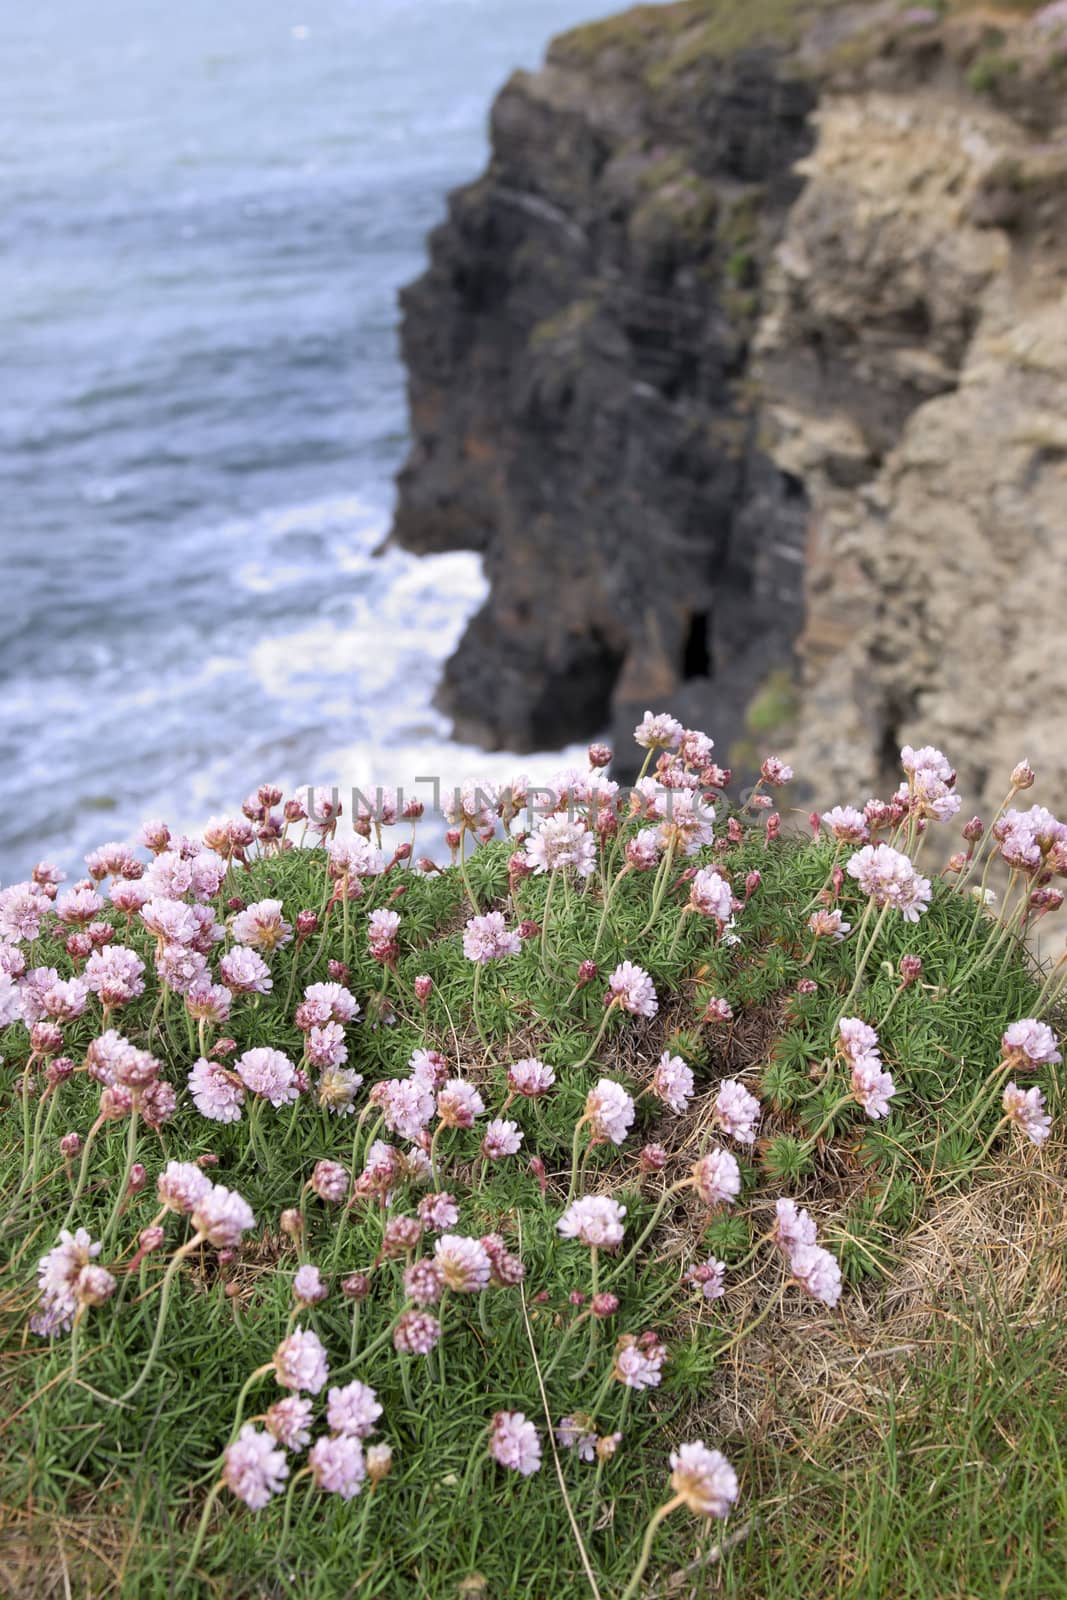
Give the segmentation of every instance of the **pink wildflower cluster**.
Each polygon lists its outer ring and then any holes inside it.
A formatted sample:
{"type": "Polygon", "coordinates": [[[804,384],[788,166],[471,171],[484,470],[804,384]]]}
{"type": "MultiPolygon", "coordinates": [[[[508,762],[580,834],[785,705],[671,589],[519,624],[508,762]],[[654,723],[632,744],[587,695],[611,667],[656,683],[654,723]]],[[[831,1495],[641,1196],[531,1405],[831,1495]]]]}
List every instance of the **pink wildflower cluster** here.
{"type": "Polygon", "coordinates": [[[811,1296],[831,1308],[838,1304],[842,1283],[840,1267],[830,1252],[818,1245],[816,1225],[808,1212],[797,1207],[791,1199],[780,1198],[776,1207],[775,1240],[789,1264],[792,1277],[811,1296]]]}
{"type": "Polygon", "coordinates": [[[904,920],[914,923],[928,909],[931,893],[930,881],[918,874],[910,858],[887,844],[880,843],[875,845],[865,845],[849,859],[846,870],[878,907],[891,906],[899,910],[904,920]]]}
{"type": "Polygon", "coordinates": [[[841,1018],[838,1023],[839,1043],[851,1076],[850,1085],[851,1095],[870,1117],[875,1120],[888,1115],[890,1099],[897,1093],[891,1075],[884,1071],[879,1049],[878,1035],[875,1030],[858,1018],[841,1018]]]}

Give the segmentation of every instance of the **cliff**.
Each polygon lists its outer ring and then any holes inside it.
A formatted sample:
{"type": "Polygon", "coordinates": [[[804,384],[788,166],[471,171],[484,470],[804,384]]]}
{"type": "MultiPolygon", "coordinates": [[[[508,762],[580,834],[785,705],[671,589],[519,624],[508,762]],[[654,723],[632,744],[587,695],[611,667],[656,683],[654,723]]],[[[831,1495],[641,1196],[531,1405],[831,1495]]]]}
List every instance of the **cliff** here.
{"type": "Polygon", "coordinates": [[[1063,724],[1046,711],[1067,686],[1067,662],[1056,617],[1067,556],[1067,196],[1067,142],[1057,120],[1067,92],[1067,18],[1062,0],[1032,17],[763,0],[749,7],[693,0],[640,8],[557,39],[541,72],[515,74],[494,104],[489,170],[450,199],[448,220],[432,235],[430,270],[402,296],[415,444],[400,479],[395,537],[413,550],[481,549],[492,588],[448,668],[440,696],[464,737],[523,750],[585,736],[613,721],[617,736],[650,703],[714,730],[724,754],[751,760],[763,731],[794,732],[815,752],[827,791],[878,783],[887,750],[914,733],[972,753],[971,792],[1020,753],[1019,742],[1067,787],[1063,724]]]}

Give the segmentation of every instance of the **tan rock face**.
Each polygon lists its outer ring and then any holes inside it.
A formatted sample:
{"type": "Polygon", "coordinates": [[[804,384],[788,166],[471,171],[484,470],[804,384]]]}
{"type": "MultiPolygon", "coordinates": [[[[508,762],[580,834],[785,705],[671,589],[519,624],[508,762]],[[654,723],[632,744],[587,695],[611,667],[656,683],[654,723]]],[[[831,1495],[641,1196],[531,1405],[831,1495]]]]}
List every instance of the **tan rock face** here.
{"type": "Polygon", "coordinates": [[[1039,144],[1009,115],[930,87],[906,94],[825,95],[819,106],[815,149],[802,165],[808,184],[791,213],[768,283],[766,314],[758,334],[758,375],[765,397],[763,437],[778,465],[802,479],[811,504],[802,654],[803,708],[795,742],[822,798],[861,798],[886,787],[900,743],[938,743],[958,765],[965,805],[996,804],[1013,763],[1025,754],[1040,771],[1041,798],[1051,805],[1067,802],[1067,252],[1064,236],[1067,185],[1048,179],[1065,147],[1045,134],[1039,144]]]}

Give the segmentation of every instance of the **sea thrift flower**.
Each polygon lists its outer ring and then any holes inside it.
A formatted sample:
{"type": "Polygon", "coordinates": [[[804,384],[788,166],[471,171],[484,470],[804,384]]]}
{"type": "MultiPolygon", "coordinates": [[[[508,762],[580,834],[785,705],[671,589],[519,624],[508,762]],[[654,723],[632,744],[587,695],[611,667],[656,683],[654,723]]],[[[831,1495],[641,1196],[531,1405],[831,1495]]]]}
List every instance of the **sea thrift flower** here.
{"type": "Polygon", "coordinates": [[[808,1211],[798,1208],[792,1199],[783,1196],[776,1203],[776,1224],[774,1234],[775,1240],[788,1257],[799,1247],[815,1245],[816,1239],[816,1226],[808,1211]]]}
{"type": "Polygon", "coordinates": [[[652,980],[643,968],[625,960],[617,967],[609,980],[609,1001],[618,1005],[632,1014],[651,1018],[658,1011],[658,1002],[652,980]]]}
{"type": "MultiPolygon", "coordinates": [[[[318,1104],[329,1113],[342,1116],[353,1115],[356,1095],[363,1081],[362,1075],[353,1070],[336,1066],[327,1066],[322,1072],[317,1085],[316,1096],[318,1104]]],[[[298,1074],[297,1087],[301,1088],[298,1074]]]]}
{"type": "Polygon", "coordinates": [[[722,997],[712,997],[706,1003],[702,1017],[702,1021],[713,1022],[725,1022],[733,1020],[733,1011],[729,1002],[722,997]]]}
{"type": "Polygon", "coordinates": [[[375,1085],[371,1092],[371,1101],[380,1108],[384,1124],[389,1131],[409,1140],[416,1140],[434,1115],[435,1101],[433,1093],[424,1081],[414,1075],[407,1079],[394,1079],[375,1085]]]}
{"type": "Polygon", "coordinates": [[[30,1321],[34,1331],[50,1334],[71,1327],[79,1305],[76,1285],[80,1275],[101,1252],[102,1243],[93,1241],[89,1231],[79,1227],[73,1235],[67,1228],[60,1231],[59,1242],[38,1261],[37,1273],[42,1310],[39,1316],[30,1321]]]}
{"type": "Polygon", "coordinates": [[[305,1264],[298,1269],[293,1279],[293,1294],[298,1306],[309,1306],[320,1302],[328,1296],[328,1289],[322,1280],[319,1268],[312,1264],[305,1264]]]}
{"type": "Polygon", "coordinates": [[[433,1350],[441,1334],[440,1325],[434,1317],[423,1311],[407,1311],[402,1314],[394,1331],[393,1340],[395,1349],[402,1354],[427,1355],[433,1350]]]}
{"type": "Polygon", "coordinates": [[[349,1175],[346,1169],[340,1164],[330,1160],[322,1159],[315,1164],[309,1184],[314,1193],[327,1204],[339,1204],[346,1198],[349,1186],[349,1175]]]}
{"type": "Polygon", "coordinates": [[[259,1047],[243,1052],[235,1064],[236,1072],[250,1091],[268,1100],[275,1108],[298,1100],[297,1072],[293,1063],[282,1052],[266,1047],[259,1047]]]}
{"type": "Polygon", "coordinates": [[[869,840],[869,829],[863,813],[852,807],[835,806],[829,811],[822,814],[821,821],[835,838],[842,842],[863,844],[869,840]]]}
{"type": "Polygon", "coordinates": [[[199,1202],[207,1196],[213,1187],[212,1182],[200,1168],[193,1163],[170,1160],[157,1179],[157,1192],[160,1203],[166,1208],[179,1214],[191,1215],[199,1202]]]}
{"type": "Polygon", "coordinates": [[[838,1031],[842,1049],[847,1059],[851,1061],[870,1055],[877,1055],[879,1048],[878,1035],[874,1028],[858,1018],[843,1018],[838,1020],[838,1031]]]}
{"type": "Polygon", "coordinates": [[[422,1224],[417,1218],[409,1216],[394,1216],[387,1221],[382,1238],[382,1255],[386,1257],[395,1257],[409,1253],[417,1247],[421,1240],[423,1232],[422,1224]]]}
{"type": "Polygon", "coordinates": [[[634,730],[634,739],[637,744],[646,750],[665,749],[676,749],[681,740],[684,732],[682,725],[672,717],[666,714],[655,715],[647,709],[641,721],[634,730]]]}
{"type": "Polygon", "coordinates": [[[651,1083],[651,1092],[672,1111],[679,1114],[685,1111],[694,1092],[695,1085],[693,1072],[680,1056],[673,1056],[667,1051],[663,1051],[651,1083]]]}
{"type": "Polygon", "coordinates": [[[297,1025],[302,1028],[324,1024],[331,1020],[345,1025],[355,1020],[361,1008],[354,995],[338,981],[311,984],[304,990],[304,1001],[297,1014],[297,1025]],[[301,1021],[300,1013],[307,1007],[310,1014],[307,1022],[301,1021]]]}
{"type": "Polygon", "coordinates": [[[208,1119],[228,1123],[240,1120],[245,1091],[240,1081],[215,1061],[200,1057],[188,1075],[188,1085],[197,1109],[208,1119]]]}
{"type": "Polygon", "coordinates": [[[32,942],[38,937],[41,917],[47,908],[47,902],[33,892],[24,884],[17,884],[0,891],[0,938],[14,942],[25,941],[32,942]]]}
{"type": "Polygon", "coordinates": [[[341,1066],[348,1058],[347,1048],[344,1041],[344,1030],[340,1024],[330,1022],[322,1026],[315,1026],[308,1030],[305,1048],[308,1065],[318,1068],[341,1066]]]}
{"type": "Polygon", "coordinates": [[[628,864],[637,871],[648,871],[658,865],[663,848],[658,829],[644,828],[626,842],[625,853],[628,864]]]}
{"type": "Polygon", "coordinates": [[[292,927],[283,917],[283,906],[280,900],[268,899],[253,903],[231,921],[231,934],[237,944],[254,948],[267,955],[292,940],[292,927]]]}
{"type": "Polygon", "coordinates": [[[400,921],[399,913],[384,909],[379,909],[371,912],[368,922],[368,942],[371,955],[377,960],[388,963],[394,961],[399,952],[397,937],[400,921]]]}
{"type": "Polygon", "coordinates": [[[365,1454],[366,1470],[372,1489],[389,1475],[392,1467],[393,1452],[390,1444],[382,1442],[366,1447],[365,1454]]]}
{"type": "Polygon", "coordinates": [[[303,1330],[299,1325],[277,1346],[272,1362],[277,1380],[281,1386],[318,1395],[328,1379],[328,1365],[326,1351],[314,1330],[303,1330]]]}
{"type": "Polygon", "coordinates": [[[1005,1114],[1019,1130],[1038,1147],[1049,1137],[1051,1129],[1051,1118],[1044,1110],[1045,1098],[1041,1090],[1036,1086],[1024,1091],[1013,1082],[1008,1082],[1003,1093],[1003,1109],[1005,1114]]]}
{"type": "Polygon", "coordinates": [[[200,1197],[195,1204],[191,1217],[193,1228],[217,1249],[235,1248],[240,1244],[242,1233],[254,1227],[254,1216],[248,1203],[237,1193],[222,1185],[212,1185],[207,1194],[200,1197]]]}
{"type": "Polygon", "coordinates": [[[265,962],[255,951],[243,946],[237,946],[221,958],[219,965],[221,975],[226,986],[234,993],[248,994],[255,993],[269,993],[274,984],[265,962]]]}
{"type": "Polygon", "coordinates": [[[915,922],[928,906],[931,893],[931,883],[917,873],[909,857],[885,844],[865,846],[852,856],[847,863],[847,871],[877,906],[893,905],[899,910],[906,921],[915,922]]]}
{"type": "Polygon", "coordinates": [[[667,1348],[659,1343],[653,1334],[643,1334],[639,1340],[632,1335],[624,1335],[617,1341],[614,1369],[614,1377],[625,1386],[637,1390],[659,1386],[662,1375],[662,1368],[668,1356],[667,1348]]]}
{"type": "Polygon", "coordinates": [[[440,1269],[445,1287],[457,1293],[477,1293],[488,1285],[491,1273],[491,1263],[489,1255],[479,1240],[452,1234],[442,1234],[435,1242],[435,1258],[440,1269]]]}
{"type": "Polygon", "coordinates": [[[403,1277],[404,1293],[419,1309],[435,1303],[440,1299],[444,1286],[441,1269],[435,1260],[422,1259],[413,1262],[404,1270],[403,1277]]]}
{"type": "Polygon", "coordinates": [[[460,1079],[450,1079],[438,1093],[436,1101],[437,1112],[444,1126],[466,1129],[472,1127],[476,1118],[484,1113],[485,1107],[480,1094],[473,1086],[460,1079]]]}
{"type": "Polygon", "coordinates": [[[82,1015],[86,1007],[89,990],[87,984],[79,979],[57,981],[41,997],[41,1006],[46,1015],[58,1022],[64,1022],[73,1020],[82,1015]]]}
{"type": "Polygon", "coordinates": [[[618,1083],[602,1077],[587,1096],[583,1115],[589,1124],[591,1141],[595,1143],[610,1142],[619,1146],[623,1143],[634,1120],[635,1106],[632,1098],[618,1083]]]}
{"type": "Polygon", "coordinates": [[[480,964],[518,954],[521,948],[521,942],[517,934],[508,930],[503,913],[491,912],[484,915],[472,917],[467,923],[463,938],[463,950],[468,959],[480,964]]]}
{"type": "Polygon", "coordinates": [[[718,1451],[709,1449],[699,1440],[681,1445],[678,1450],[670,1453],[671,1474],[670,1487],[694,1513],[708,1517],[725,1518],[738,1497],[738,1481],[736,1473],[725,1457],[718,1451]]]}
{"type": "Polygon", "coordinates": [[[360,1493],[366,1472],[362,1445],[358,1438],[346,1435],[322,1435],[316,1440],[308,1454],[308,1462],[316,1487],[328,1492],[336,1493],[346,1502],[360,1493]]]}
{"type": "Polygon", "coordinates": [[[715,1146],[692,1166],[692,1181],[702,1202],[709,1207],[732,1203],[741,1191],[741,1173],[737,1161],[729,1151],[715,1146]]]}
{"type": "Polygon", "coordinates": [[[196,1021],[202,1020],[217,1025],[223,1024],[229,1019],[233,996],[224,985],[212,984],[208,978],[201,978],[193,982],[185,992],[185,1002],[188,1013],[196,1021]]]}
{"type": "Polygon", "coordinates": [[[827,1251],[818,1245],[800,1244],[795,1247],[790,1258],[790,1270],[797,1283],[811,1296],[831,1308],[837,1305],[840,1298],[842,1283],[840,1268],[835,1258],[827,1251]]]}
{"type": "Polygon", "coordinates": [[[596,868],[596,840],[583,821],[570,819],[563,815],[553,815],[543,819],[526,842],[525,850],[527,863],[536,875],[572,866],[579,877],[587,878],[596,868]]]}
{"type": "Polygon", "coordinates": [[[265,1416],[265,1426],[272,1437],[287,1450],[299,1451],[307,1446],[311,1438],[312,1401],[294,1394],[286,1396],[270,1405],[265,1416]]]}
{"type": "Polygon", "coordinates": [[[413,990],[416,998],[424,1011],[433,988],[433,979],[428,975],[418,975],[413,982],[413,990]]]}
{"type": "Polygon", "coordinates": [[[84,981],[88,988],[97,994],[104,1006],[110,1008],[122,1005],[140,996],[144,989],[143,979],[144,963],[136,953],[121,945],[109,944],[89,955],[84,972],[84,981]]]}
{"type": "Polygon", "coordinates": [[[270,1434],[260,1430],[250,1423],[244,1423],[236,1440],[225,1449],[222,1478],[228,1488],[252,1510],[262,1510],[280,1489],[289,1472],[284,1450],[276,1448],[275,1441],[270,1434]]]}
{"type": "Polygon", "coordinates": [[[548,1091],[556,1082],[554,1070],[536,1058],[523,1058],[509,1066],[507,1080],[509,1089],[528,1098],[536,1098],[548,1091]]]}
{"type": "Polygon", "coordinates": [[[451,1228],[458,1221],[459,1211],[452,1195],[444,1190],[425,1196],[418,1204],[417,1211],[426,1231],[442,1231],[451,1228]]]}
{"type": "Polygon", "coordinates": [[[576,1239],[590,1247],[614,1249],[623,1241],[626,1208],[607,1195],[581,1196],[568,1206],[557,1223],[557,1230],[562,1236],[576,1239]]]}
{"type": "Polygon", "coordinates": [[[482,1153],[487,1159],[495,1161],[517,1153],[523,1141],[523,1133],[514,1121],[497,1118],[492,1120],[487,1124],[481,1147],[482,1153]]]}
{"type": "Polygon", "coordinates": [[[408,1062],[412,1078],[422,1085],[434,1092],[445,1085],[449,1076],[448,1064],[444,1056],[438,1051],[419,1048],[413,1051],[408,1062]]]}
{"type": "Polygon", "coordinates": [[[762,1111],[758,1099],[734,1079],[727,1079],[720,1084],[715,1106],[715,1117],[723,1132],[742,1143],[752,1145],[755,1141],[755,1129],[762,1111]]]}
{"type": "Polygon", "coordinates": [[[722,1297],[725,1292],[724,1282],[726,1269],[726,1264],[711,1255],[705,1262],[695,1265],[686,1271],[682,1281],[699,1289],[703,1298],[711,1301],[722,1297]]]}
{"type": "Polygon", "coordinates": [[[666,1167],[668,1156],[664,1146],[657,1143],[649,1143],[644,1146],[639,1154],[638,1161],[642,1170],[650,1173],[662,1171],[666,1167]]]}
{"type": "Polygon", "coordinates": [[[701,915],[726,923],[732,915],[733,899],[729,885],[715,869],[701,869],[695,875],[690,886],[690,907],[701,915]]]}
{"type": "Polygon", "coordinates": [[[541,1444],[536,1428],[521,1412],[500,1411],[494,1414],[489,1450],[497,1464],[528,1477],[540,1469],[541,1462],[541,1444]]]}
{"type": "Polygon", "coordinates": [[[851,924],[844,921],[842,911],[819,909],[808,918],[808,928],[816,938],[828,937],[837,942],[841,941],[851,929],[851,924]]]}
{"type": "Polygon", "coordinates": [[[876,1120],[887,1115],[889,1110],[889,1101],[896,1092],[891,1075],[883,1071],[881,1061],[875,1056],[859,1057],[853,1062],[851,1076],[851,1094],[871,1118],[876,1120]]]}
{"type": "Polygon", "coordinates": [[[365,1438],[372,1434],[383,1409],[373,1388],[357,1379],[342,1387],[330,1389],[328,1393],[327,1423],[333,1433],[358,1438],[365,1438]]]}
{"type": "Polygon", "coordinates": [[[1056,1065],[1063,1059],[1057,1047],[1058,1040],[1049,1025],[1034,1019],[1024,1019],[1010,1025],[1003,1034],[1001,1042],[1005,1060],[1020,1068],[1035,1068],[1041,1065],[1056,1065]]]}

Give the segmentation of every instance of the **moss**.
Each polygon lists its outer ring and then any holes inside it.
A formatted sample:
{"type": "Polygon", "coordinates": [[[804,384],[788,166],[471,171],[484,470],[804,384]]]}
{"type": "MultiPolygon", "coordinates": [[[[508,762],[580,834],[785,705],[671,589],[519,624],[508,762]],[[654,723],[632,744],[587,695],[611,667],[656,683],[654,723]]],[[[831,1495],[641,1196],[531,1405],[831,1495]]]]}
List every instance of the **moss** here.
{"type": "Polygon", "coordinates": [[[791,723],[799,713],[799,699],[797,689],[791,674],[787,669],[776,669],[766,678],[747,708],[745,720],[749,734],[764,735],[774,732],[791,723]]]}
{"type": "Polygon", "coordinates": [[[592,298],[573,301],[558,312],[536,324],[529,335],[528,344],[531,349],[536,349],[577,336],[595,316],[598,302],[592,298]]]}
{"type": "Polygon", "coordinates": [[[751,250],[742,247],[733,251],[726,262],[725,272],[728,282],[736,288],[749,288],[755,283],[758,273],[757,262],[751,250]]]}
{"type": "Polygon", "coordinates": [[[572,29],[553,40],[548,59],[557,64],[586,65],[607,51],[639,52],[673,36],[700,22],[708,10],[705,0],[685,0],[682,4],[665,6],[639,5],[622,12],[572,29]]]}
{"type": "Polygon", "coordinates": [[[714,186],[689,171],[650,191],[630,219],[630,232],[635,241],[650,243],[667,238],[679,238],[691,244],[698,242],[703,234],[710,234],[718,204],[718,198],[714,186]]]}
{"type": "Polygon", "coordinates": [[[994,93],[1001,83],[1017,74],[1020,62],[995,50],[987,50],[980,55],[969,70],[967,77],[968,86],[974,93],[994,93]]]}

